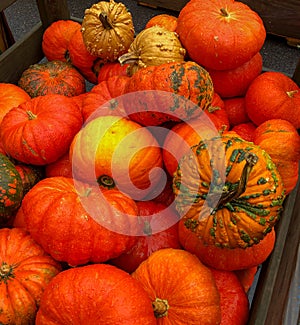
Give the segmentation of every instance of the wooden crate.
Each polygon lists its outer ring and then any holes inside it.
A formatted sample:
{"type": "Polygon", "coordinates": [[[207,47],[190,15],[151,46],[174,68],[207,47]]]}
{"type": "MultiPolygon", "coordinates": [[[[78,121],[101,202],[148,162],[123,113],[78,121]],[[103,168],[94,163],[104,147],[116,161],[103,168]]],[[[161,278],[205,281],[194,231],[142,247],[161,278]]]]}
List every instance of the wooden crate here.
{"type": "MultiPolygon", "coordinates": [[[[261,271],[258,280],[251,306],[249,325],[278,324],[282,324],[282,318],[285,313],[289,299],[289,294],[292,280],[296,267],[300,262],[297,258],[297,253],[299,245],[300,223],[300,186],[298,180],[298,185],[294,190],[287,198],[285,202],[284,212],[280,221],[277,225],[277,237],[275,247],[270,257],[261,267],[261,271]]],[[[60,19],[78,19],[71,17],[68,9],[67,0],[37,0],[41,21],[28,33],[19,41],[13,44],[10,48],[0,55],[0,82],[8,82],[15,83],[25,68],[32,64],[39,62],[43,57],[41,45],[43,31],[53,22],[60,19]]],[[[1,0],[0,7],[0,12],[15,2],[15,0],[1,0]]],[[[294,73],[293,78],[300,86],[300,60],[294,73]]]]}

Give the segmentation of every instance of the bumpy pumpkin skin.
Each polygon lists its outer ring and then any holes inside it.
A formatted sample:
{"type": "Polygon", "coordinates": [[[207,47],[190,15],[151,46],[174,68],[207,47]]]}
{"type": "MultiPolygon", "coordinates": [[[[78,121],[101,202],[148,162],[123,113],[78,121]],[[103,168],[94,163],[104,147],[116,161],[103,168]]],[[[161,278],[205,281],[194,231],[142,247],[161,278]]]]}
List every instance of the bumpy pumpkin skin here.
{"type": "Polygon", "coordinates": [[[49,283],[61,270],[61,265],[45,253],[43,249],[38,245],[26,231],[18,228],[4,228],[0,230],[0,242],[1,246],[0,257],[0,311],[0,323],[9,325],[24,324],[34,324],[36,313],[40,304],[40,300],[45,288],[49,283]]]}
{"type": "Polygon", "coordinates": [[[115,61],[121,55],[127,52],[130,45],[134,39],[134,28],[131,14],[123,3],[110,0],[111,1],[101,1],[92,5],[91,7],[85,10],[85,12],[81,28],[83,39],[87,49],[91,54],[109,61],[115,61]]]}
{"type": "Polygon", "coordinates": [[[159,65],[164,63],[177,62],[184,62],[186,51],[182,46],[177,34],[168,30],[163,27],[157,25],[143,30],[135,37],[129,48],[128,52],[119,57],[118,59],[121,64],[129,63],[128,73],[131,77],[137,70],[153,65],[159,65]]]}
{"type": "Polygon", "coordinates": [[[100,196],[99,189],[76,181],[76,187],[72,178],[62,177],[50,177],[42,180],[37,184],[25,195],[21,206],[24,217],[26,228],[34,239],[42,246],[47,253],[57,260],[65,262],[73,266],[85,264],[89,262],[102,262],[115,257],[132,247],[136,241],[135,237],[126,234],[136,233],[136,222],[132,222],[126,214],[136,216],[138,210],[133,200],[117,190],[107,191],[100,196]],[[113,231],[107,227],[107,223],[112,222],[108,226],[113,227],[113,231]],[[118,223],[115,222],[118,217],[118,223]]]}
{"type": "Polygon", "coordinates": [[[153,312],[150,299],[139,283],[135,280],[127,273],[113,266],[104,264],[95,264],[66,270],[57,275],[45,290],[36,319],[36,325],[78,325],[87,324],[92,325],[105,324],[128,325],[153,325],[157,324],[153,312]]]}
{"type": "Polygon", "coordinates": [[[259,147],[250,142],[244,141],[236,135],[225,135],[220,138],[213,138],[205,143],[201,141],[197,146],[192,147],[190,154],[185,155],[181,161],[173,179],[173,187],[176,197],[176,207],[183,219],[185,226],[197,235],[205,244],[231,248],[241,247],[245,248],[257,243],[269,233],[278,220],[283,209],[282,205],[285,197],[285,192],[282,179],[275,165],[268,154],[259,147]],[[212,148],[211,155],[208,147],[212,148]]]}
{"type": "Polygon", "coordinates": [[[23,72],[18,82],[18,86],[25,90],[29,94],[31,98],[48,94],[60,94],[71,97],[72,96],[76,96],[86,92],[85,78],[76,70],[74,66],[68,63],[56,60],[43,63],[39,63],[32,65],[23,72]]]}
{"type": "Polygon", "coordinates": [[[214,92],[213,85],[211,78],[207,71],[196,63],[191,61],[185,62],[167,63],[156,66],[151,66],[138,70],[129,80],[125,88],[124,93],[141,92],[128,97],[125,108],[131,119],[143,125],[159,125],[165,122],[187,120],[194,118],[200,115],[201,111],[209,107],[212,101],[214,92]],[[152,92],[147,91],[152,90],[152,92]]]}
{"type": "Polygon", "coordinates": [[[164,248],[153,253],[132,273],[132,277],[138,280],[147,292],[152,301],[155,316],[157,317],[157,324],[162,325],[172,324],[173,325],[197,325],[201,324],[210,325],[219,325],[221,320],[220,298],[213,276],[209,268],[203,265],[196,256],[186,251],[180,249],[164,248]]]}

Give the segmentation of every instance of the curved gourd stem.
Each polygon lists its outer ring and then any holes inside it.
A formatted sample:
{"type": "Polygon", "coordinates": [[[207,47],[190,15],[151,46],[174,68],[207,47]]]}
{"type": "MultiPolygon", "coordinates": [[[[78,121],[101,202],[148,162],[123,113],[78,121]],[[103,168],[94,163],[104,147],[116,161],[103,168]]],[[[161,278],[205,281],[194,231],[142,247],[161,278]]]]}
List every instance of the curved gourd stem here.
{"type": "Polygon", "coordinates": [[[108,30],[113,28],[112,23],[106,12],[102,12],[99,14],[99,18],[102,24],[106,30],[108,30]]]}
{"type": "Polygon", "coordinates": [[[121,65],[127,64],[131,64],[134,63],[140,59],[139,55],[138,55],[133,52],[128,52],[124,54],[119,57],[118,60],[121,65]]]}

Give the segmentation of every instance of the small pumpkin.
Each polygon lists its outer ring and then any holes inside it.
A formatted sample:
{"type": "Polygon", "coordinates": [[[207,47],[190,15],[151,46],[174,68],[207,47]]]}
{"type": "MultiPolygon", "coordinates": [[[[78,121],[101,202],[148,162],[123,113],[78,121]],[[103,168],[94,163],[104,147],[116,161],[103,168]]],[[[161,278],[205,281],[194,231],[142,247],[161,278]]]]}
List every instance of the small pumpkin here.
{"type": "Polygon", "coordinates": [[[45,165],[45,177],[63,176],[64,177],[72,177],[72,166],[71,162],[69,158],[69,152],[66,152],[64,155],[52,163],[45,165]]]}
{"type": "Polygon", "coordinates": [[[212,102],[214,90],[211,78],[207,71],[196,63],[191,61],[185,62],[165,63],[158,66],[150,66],[138,70],[128,81],[124,91],[127,95],[125,104],[125,109],[131,119],[143,125],[159,125],[166,122],[173,121],[177,122],[183,120],[187,120],[195,118],[201,114],[201,111],[206,109],[212,102]],[[130,93],[134,93],[130,97],[130,93]]]}
{"type": "Polygon", "coordinates": [[[76,70],[74,66],[69,63],[55,60],[42,63],[38,63],[32,65],[24,71],[18,81],[18,86],[25,90],[29,94],[31,98],[48,94],[61,94],[67,96],[76,96],[86,92],[85,78],[76,70]]]}
{"type": "Polygon", "coordinates": [[[61,270],[61,265],[45,253],[43,249],[37,244],[27,232],[19,228],[2,228],[0,231],[0,241],[1,245],[0,258],[0,293],[1,297],[0,302],[0,323],[9,325],[22,324],[27,325],[34,324],[37,311],[40,305],[41,298],[45,289],[49,283],[61,270]]]}
{"type": "Polygon", "coordinates": [[[254,140],[254,136],[256,128],[256,126],[255,124],[251,122],[246,122],[248,123],[244,123],[238,124],[232,127],[231,130],[232,131],[236,133],[243,139],[247,141],[253,142],[254,140]]]}
{"type": "Polygon", "coordinates": [[[108,80],[110,77],[115,76],[128,76],[128,64],[121,65],[118,61],[114,62],[107,62],[102,65],[99,69],[98,73],[97,82],[100,83],[101,81],[108,80]]]}
{"type": "Polygon", "coordinates": [[[43,295],[36,319],[36,325],[47,325],[51,324],[62,325],[78,325],[87,324],[91,325],[106,324],[130,325],[134,324],[155,325],[156,321],[153,313],[150,299],[139,283],[135,280],[127,273],[113,266],[105,264],[94,264],[66,270],[57,275],[48,285],[43,295]]]}
{"type": "Polygon", "coordinates": [[[157,319],[157,324],[196,325],[202,324],[213,325],[220,324],[221,318],[220,300],[219,293],[214,278],[210,269],[203,265],[196,256],[186,251],[179,249],[165,248],[152,253],[132,274],[133,278],[139,281],[144,289],[148,294],[152,302],[154,313],[157,319]]]}
{"type": "Polygon", "coordinates": [[[12,109],[6,114],[1,124],[0,133],[0,138],[6,152],[13,158],[25,164],[40,165],[44,165],[53,162],[67,152],[75,134],[81,129],[83,121],[80,109],[72,98],[58,94],[47,94],[49,95],[35,97],[12,109]]]}
{"type": "Polygon", "coordinates": [[[177,17],[170,14],[158,14],[152,17],[146,22],[145,29],[157,25],[165,28],[170,31],[174,32],[176,31],[177,23],[177,17]]]}
{"type": "Polygon", "coordinates": [[[109,61],[114,61],[123,54],[126,53],[134,39],[134,28],[132,16],[123,3],[112,0],[108,1],[101,1],[92,5],[91,7],[85,10],[84,16],[81,27],[84,42],[88,51],[93,55],[109,61]]]}
{"type": "Polygon", "coordinates": [[[238,278],[243,287],[245,292],[248,293],[250,289],[254,283],[256,275],[257,273],[258,275],[259,267],[260,266],[253,266],[245,269],[237,270],[234,271],[234,272],[238,278]]]}
{"type": "Polygon", "coordinates": [[[144,29],[139,33],[137,35],[129,47],[128,52],[119,57],[118,60],[122,65],[127,63],[129,64],[128,73],[131,76],[139,69],[154,65],[159,65],[164,63],[177,62],[184,62],[186,51],[182,46],[177,34],[168,30],[160,26],[156,25],[151,27],[144,29]]]}
{"type": "Polygon", "coordinates": [[[227,113],[228,119],[229,119],[229,123],[231,128],[239,124],[251,122],[251,121],[247,113],[246,108],[245,97],[235,97],[231,98],[226,98],[223,100],[224,104],[224,108],[227,113]]]}
{"type": "Polygon", "coordinates": [[[282,212],[285,195],[284,185],[281,176],[271,158],[263,149],[234,135],[224,135],[204,141],[200,141],[198,145],[192,147],[190,153],[185,155],[180,162],[173,179],[173,188],[176,197],[175,201],[176,207],[181,216],[185,226],[191,231],[195,233],[204,244],[230,248],[245,248],[256,244],[268,234],[277,222],[282,212]]]}

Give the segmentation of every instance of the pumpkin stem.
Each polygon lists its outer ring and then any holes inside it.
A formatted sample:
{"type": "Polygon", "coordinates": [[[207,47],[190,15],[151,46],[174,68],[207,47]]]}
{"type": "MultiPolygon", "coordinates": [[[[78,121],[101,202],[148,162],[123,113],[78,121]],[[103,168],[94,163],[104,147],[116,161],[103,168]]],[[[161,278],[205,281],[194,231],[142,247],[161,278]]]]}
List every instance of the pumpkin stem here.
{"type": "Polygon", "coordinates": [[[236,186],[232,189],[224,188],[223,192],[219,201],[218,206],[223,205],[237,198],[243,193],[245,192],[248,180],[250,174],[252,169],[257,162],[258,161],[258,157],[253,153],[248,152],[245,154],[245,158],[246,162],[242,171],[242,173],[239,181],[236,186]]]}
{"type": "Polygon", "coordinates": [[[0,267],[0,284],[2,281],[6,284],[9,279],[14,277],[14,275],[13,271],[16,266],[14,265],[10,265],[3,261],[0,267]]]}
{"type": "Polygon", "coordinates": [[[222,16],[227,17],[229,17],[229,15],[226,9],[225,8],[221,8],[220,11],[222,16]]]}
{"type": "Polygon", "coordinates": [[[287,95],[291,98],[294,97],[294,94],[298,93],[298,90],[295,90],[291,91],[287,91],[287,95]]]}
{"type": "Polygon", "coordinates": [[[168,301],[164,299],[156,298],[155,301],[152,302],[152,306],[154,311],[154,314],[156,318],[159,318],[167,316],[169,307],[168,301]]]}
{"type": "Polygon", "coordinates": [[[26,112],[28,116],[29,120],[32,120],[37,118],[37,115],[34,114],[30,111],[26,111],[26,112]]]}
{"type": "Polygon", "coordinates": [[[119,57],[118,60],[121,65],[128,64],[136,63],[139,59],[139,56],[137,55],[133,52],[128,52],[124,54],[119,57]]]}
{"type": "Polygon", "coordinates": [[[99,18],[102,24],[106,30],[109,30],[113,28],[112,23],[108,16],[106,12],[102,12],[99,14],[99,18]]]}
{"type": "Polygon", "coordinates": [[[97,181],[99,185],[109,189],[111,189],[115,187],[115,183],[112,177],[111,177],[107,175],[102,175],[98,177],[97,181]]]}

